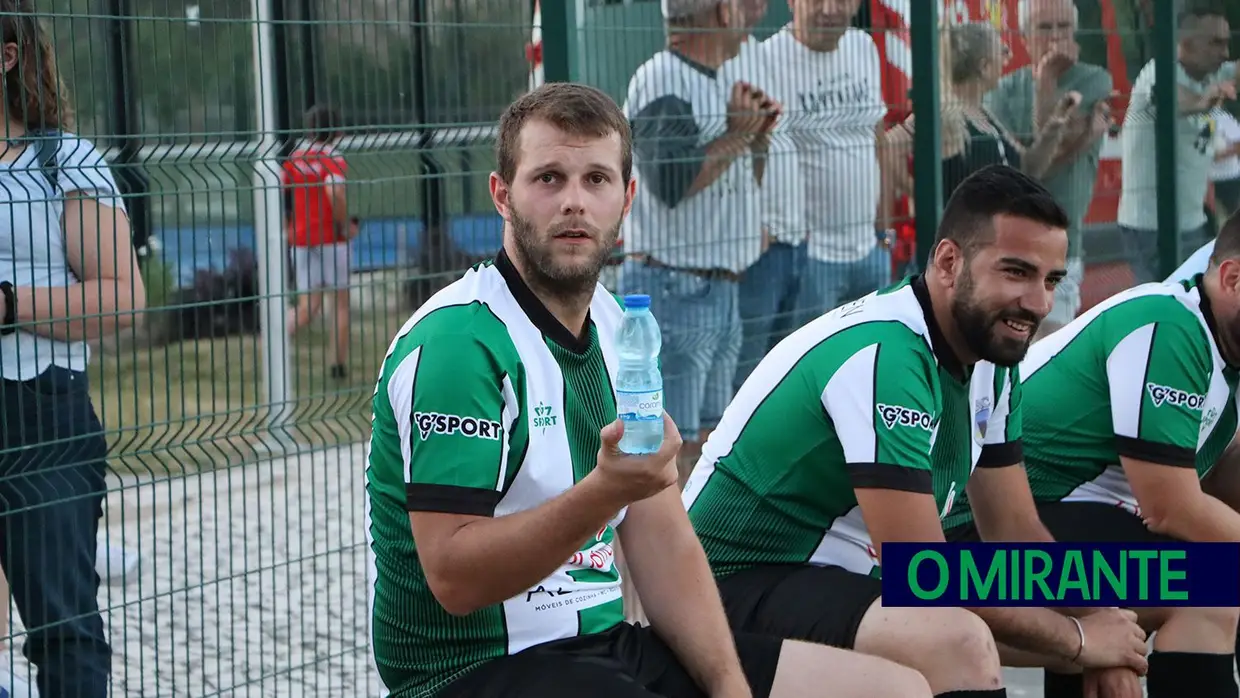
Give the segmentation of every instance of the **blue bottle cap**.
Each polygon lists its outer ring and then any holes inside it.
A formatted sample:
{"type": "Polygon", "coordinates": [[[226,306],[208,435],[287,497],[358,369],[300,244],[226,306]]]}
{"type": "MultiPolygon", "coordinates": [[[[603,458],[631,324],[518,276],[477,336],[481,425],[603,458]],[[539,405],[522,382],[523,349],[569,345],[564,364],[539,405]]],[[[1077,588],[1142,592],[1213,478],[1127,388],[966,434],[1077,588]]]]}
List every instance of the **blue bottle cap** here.
{"type": "Polygon", "coordinates": [[[629,294],[624,297],[625,307],[631,309],[649,308],[650,304],[650,296],[645,294],[629,294]]]}

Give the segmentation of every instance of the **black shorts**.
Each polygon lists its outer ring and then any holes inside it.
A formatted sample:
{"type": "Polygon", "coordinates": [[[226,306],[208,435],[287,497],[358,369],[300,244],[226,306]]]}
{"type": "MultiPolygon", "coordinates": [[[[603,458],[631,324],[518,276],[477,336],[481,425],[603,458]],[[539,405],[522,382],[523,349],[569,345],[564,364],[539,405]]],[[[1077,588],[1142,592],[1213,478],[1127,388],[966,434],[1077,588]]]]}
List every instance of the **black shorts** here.
{"type": "MultiPolygon", "coordinates": [[[[1072,501],[1068,502],[1038,502],[1037,507],[1040,519],[1056,541],[1067,542],[1127,543],[1168,542],[1175,539],[1148,530],[1141,518],[1118,506],[1105,503],[1072,501]]],[[[973,523],[950,528],[946,533],[948,542],[975,542],[981,539],[973,523]]]]}
{"type": "MultiPolygon", "coordinates": [[[[595,698],[708,698],[667,645],[648,627],[622,623],[606,632],[543,644],[509,656],[489,661],[448,685],[437,694],[437,698],[544,698],[576,695],[584,692],[595,698]]],[[[754,698],[769,698],[782,646],[782,639],[737,633],[735,641],[742,667],[749,681],[754,698]]]]}
{"type": "Polygon", "coordinates": [[[720,591],[730,623],[735,630],[817,643],[852,650],[863,617],[876,600],[881,597],[881,580],[852,572],[836,566],[820,567],[804,565],[773,565],[755,567],[726,577],[719,582],[720,591]]]}

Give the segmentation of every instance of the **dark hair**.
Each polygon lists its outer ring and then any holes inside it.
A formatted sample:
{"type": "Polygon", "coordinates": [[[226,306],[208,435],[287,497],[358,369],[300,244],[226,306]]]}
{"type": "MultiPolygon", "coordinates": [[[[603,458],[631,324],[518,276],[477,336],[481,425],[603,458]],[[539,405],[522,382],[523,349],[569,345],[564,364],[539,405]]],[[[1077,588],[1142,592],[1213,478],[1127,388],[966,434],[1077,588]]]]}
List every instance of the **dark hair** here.
{"type": "Polygon", "coordinates": [[[517,168],[521,131],[530,120],[544,120],[560,130],[573,135],[602,138],[616,132],[620,135],[622,150],[622,176],[626,184],[632,177],[632,137],[629,123],[613,99],[597,88],[575,83],[557,82],[542,85],[515,100],[501,116],[496,146],[498,173],[505,182],[512,183],[517,168]]]}
{"type": "Polygon", "coordinates": [[[1032,177],[1006,165],[991,165],[975,172],[961,182],[947,203],[936,236],[936,241],[951,240],[957,243],[967,255],[993,238],[993,218],[998,215],[1008,215],[1035,221],[1051,227],[1067,229],[1069,222],[1067,214],[1045,187],[1032,177]]]}
{"type": "Polygon", "coordinates": [[[343,121],[339,111],[329,105],[314,105],[306,111],[304,118],[305,128],[309,136],[314,140],[321,143],[326,143],[342,135],[343,121]]]}
{"type": "Polygon", "coordinates": [[[1228,14],[1222,4],[1214,0],[1187,0],[1177,14],[1177,24],[1179,28],[1186,28],[1190,22],[1205,18],[1217,18],[1228,19],[1228,14]]]}
{"type": "Polygon", "coordinates": [[[0,17],[4,44],[13,43],[17,48],[17,62],[13,69],[6,73],[3,80],[4,102],[8,117],[23,123],[27,130],[69,130],[73,128],[73,116],[67,90],[58,73],[54,49],[48,35],[36,14],[31,0],[0,0],[0,17]]]}
{"type": "Polygon", "coordinates": [[[1210,266],[1216,266],[1225,260],[1240,258],[1240,211],[1230,217],[1223,225],[1216,236],[1214,248],[1210,258],[1210,266]]]}

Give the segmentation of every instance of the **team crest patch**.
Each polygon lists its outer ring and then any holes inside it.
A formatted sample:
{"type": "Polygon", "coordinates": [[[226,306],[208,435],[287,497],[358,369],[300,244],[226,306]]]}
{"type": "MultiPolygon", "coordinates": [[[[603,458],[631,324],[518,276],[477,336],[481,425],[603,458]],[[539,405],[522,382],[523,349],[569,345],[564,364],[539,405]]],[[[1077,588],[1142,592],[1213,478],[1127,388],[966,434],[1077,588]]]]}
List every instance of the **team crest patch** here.
{"type": "Polygon", "coordinates": [[[980,437],[984,439],[987,429],[988,421],[991,414],[991,401],[990,397],[983,397],[975,402],[975,423],[980,437]]]}

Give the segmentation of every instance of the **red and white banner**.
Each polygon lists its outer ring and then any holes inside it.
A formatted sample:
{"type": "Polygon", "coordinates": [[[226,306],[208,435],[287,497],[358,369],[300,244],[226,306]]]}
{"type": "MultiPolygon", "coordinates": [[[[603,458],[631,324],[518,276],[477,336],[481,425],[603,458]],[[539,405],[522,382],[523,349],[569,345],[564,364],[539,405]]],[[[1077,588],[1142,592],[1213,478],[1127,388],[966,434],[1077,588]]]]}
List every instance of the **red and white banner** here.
{"type": "Polygon", "coordinates": [[[526,58],[530,68],[528,89],[532,91],[544,83],[543,52],[543,46],[541,34],[541,16],[539,0],[535,0],[533,7],[533,14],[531,40],[526,46],[526,58]]]}

